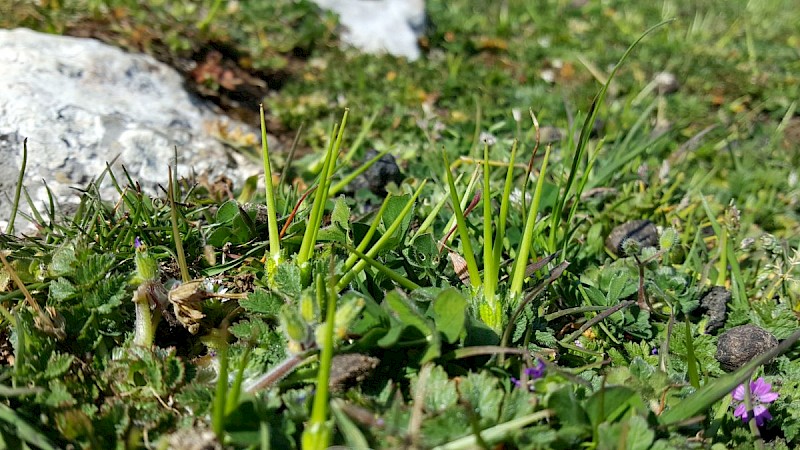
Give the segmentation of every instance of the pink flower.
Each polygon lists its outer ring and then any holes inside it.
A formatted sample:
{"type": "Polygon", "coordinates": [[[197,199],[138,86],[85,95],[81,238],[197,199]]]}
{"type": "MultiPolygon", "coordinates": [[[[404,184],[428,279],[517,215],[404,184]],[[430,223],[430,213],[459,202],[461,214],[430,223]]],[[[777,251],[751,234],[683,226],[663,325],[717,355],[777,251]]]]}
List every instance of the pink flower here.
{"type": "MultiPolygon", "coordinates": [[[[772,403],[778,398],[779,394],[771,391],[772,385],[764,381],[763,377],[759,377],[756,381],[750,383],[751,398],[756,425],[761,426],[768,420],[773,419],[767,408],[766,404],[772,403]]],[[[745,395],[744,384],[738,386],[733,390],[732,395],[736,407],[734,411],[734,416],[741,419],[746,423],[749,419],[747,408],[744,402],[745,395]]]]}

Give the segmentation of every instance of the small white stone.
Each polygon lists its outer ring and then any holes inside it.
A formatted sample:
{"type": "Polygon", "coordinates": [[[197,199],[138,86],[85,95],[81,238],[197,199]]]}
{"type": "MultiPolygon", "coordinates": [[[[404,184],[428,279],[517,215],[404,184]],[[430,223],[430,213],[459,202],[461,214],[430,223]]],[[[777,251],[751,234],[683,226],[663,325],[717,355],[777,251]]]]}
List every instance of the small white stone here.
{"type": "Polygon", "coordinates": [[[321,7],[332,11],[339,15],[339,20],[344,29],[342,35],[343,42],[368,53],[386,53],[396,56],[405,57],[410,60],[417,60],[421,54],[418,44],[426,23],[425,0],[313,0],[321,7]]]}

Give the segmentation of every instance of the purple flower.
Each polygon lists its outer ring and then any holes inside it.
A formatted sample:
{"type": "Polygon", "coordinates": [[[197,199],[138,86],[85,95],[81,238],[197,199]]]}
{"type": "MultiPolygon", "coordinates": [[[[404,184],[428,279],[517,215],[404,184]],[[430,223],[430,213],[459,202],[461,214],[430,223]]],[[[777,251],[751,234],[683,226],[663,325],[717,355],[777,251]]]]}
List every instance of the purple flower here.
{"type": "MultiPolygon", "coordinates": [[[[773,419],[767,408],[766,404],[772,403],[778,398],[779,394],[771,391],[772,385],[764,381],[763,377],[759,377],[756,381],[750,383],[751,398],[756,425],[761,426],[768,420],[773,419]]],[[[744,402],[745,394],[745,386],[743,384],[738,386],[733,390],[732,395],[736,407],[734,411],[734,416],[743,420],[743,422],[747,422],[749,418],[747,408],[744,402]]]]}
{"type": "Polygon", "coordinates": [[[134,247],[135,249],[139,249],[141,247],[142,243],[139,236],[136,236],[134,240],[134,247]]]}
{"type": "Polygon", "coordinates": [[[528,377],[535,380],[543,377],[546,367],[543,361],[537,358],[535,361],[535,366],[526,368],[524,372],[528,377]]]}
{"type": "MultiPolygon", "coordinates": [[[[546,367],[543,361],[537,358],[535,361],[534,366],[525,368],[523,371],[524,375],[528,378],[529,381],[539,379],[544,376],[546,367]]],[[[514,385],[519,388],[524,388],[521,380],[511,376],[511,380],[514,385]]],[[[530,384],[528,384],[528,390],[533,391],[533,386],[530,384]]]]}

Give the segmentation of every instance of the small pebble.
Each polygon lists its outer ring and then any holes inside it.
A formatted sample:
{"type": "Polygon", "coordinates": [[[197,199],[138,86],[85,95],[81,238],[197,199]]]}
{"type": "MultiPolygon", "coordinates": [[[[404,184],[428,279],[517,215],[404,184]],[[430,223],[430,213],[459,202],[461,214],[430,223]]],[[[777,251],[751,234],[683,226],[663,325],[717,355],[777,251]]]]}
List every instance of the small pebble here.
{"type": "Polygon", "coordinates": [[[332,392],[342,392],[350,386],[357,384],[363,381],[371,375],[380,362],[380,359],[375,357],[357,353],[342,354],[336,355],[332,359],[329,381],[329,386],[332,392]]]}
{"type": "MultiPolygon", "coordinates": [[[[361,188],[367,188],[377,196],[382,197],[387,194],[386,187],[389,183],[393,182],[398,185],[403,181],[404,177],[393,156],[387,153],[371,166],[360,176],[353,182],[353,187],[356,191],[361,188]]],[[[364,160],[365,163],[377,156],[378,152],[372,149],[367,151],[364,160]]]]}
{"type": "Polygon", "coordinates": [[[633,220],[620,225],[614,228],[608,236],[605,242],[606,247],[617,256],[624,256],[623,248],[623,244],[626,240],[631,239],[638,241],[641,247],[650,247],[657,246],[659,242],[658,230],[655,225],[649,220],[633,220]]]}
{"type": "Polygon", "coordinates": [[[701,306],[705,313],[709,318],[706,328],[706,333],[710,333],[722,327],[726,319],[727,311],[727,304],[731,299],[731,292],[725,288],[720,286],[714,286],[709,292],[705,294],[701,300],[701,306]]]}
{"type": "Polygon", "coordinates": [[[758,355],[763,353],[778,345],[777,339],[770,333],[759,327],[751,324],[747,324],[732,328],[719,336],[718,343],[718,347],[715,356],[724,370],[731,372],[736,370],[758,355]]]}
{"type": "Polygon", "coordinates": [[[679,87],[679,83],[676,76],[669,72],[660,72],[654,76],[654,80],[659,93],[663,95],[670,94],[678,91],[679,87]]]}

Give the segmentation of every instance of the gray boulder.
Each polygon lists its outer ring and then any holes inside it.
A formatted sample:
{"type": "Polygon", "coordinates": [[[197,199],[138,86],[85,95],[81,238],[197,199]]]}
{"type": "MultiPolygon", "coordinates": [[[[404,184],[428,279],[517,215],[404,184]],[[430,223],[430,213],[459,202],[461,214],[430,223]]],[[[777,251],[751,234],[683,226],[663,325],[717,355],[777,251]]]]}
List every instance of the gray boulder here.
{"type": "MultiPolygon", "coordinates": [[[[43,178],[61,206],[79,201],[79,192],[72,187],[83,189],[93,179],[99,177],[108,163],[116,158],[115,174],[122,176],[120,166],[124,165],[134,180],[150,193],[155,193],[157,185],[166,183],[168,170],[177,146],[179,177],[194,173],[225,174],[237,183],[258,172],[260,165],[227,147],[216,137],[231,132],[260,134],[256,130],[214,112],[211,107],[186,92],[180,75],[173,69],[147,55],[131,54],[94,40],[43,34],[24,29],[0,30],[0,180],[0,224],[5,230],[22,157],[24,139],[28,137],[28,159],[24,183],[38,207],[47,199],[43,178]]],[[[116,200],[116,191],[107,182],[101,191],[104,199],[116,200]]],[[[17,229],[25,223],[18,218],[17,229]]]]}
{"type": "Polygon", "coordinates": [[[414,60],[420,57],[418,39],[422,36],[426,22],[425,4],[424,0],[313,0],[321,7],[336,13],[342,26],[342,41],[364,52],[371,53],[386,53],[414,60]]]}

